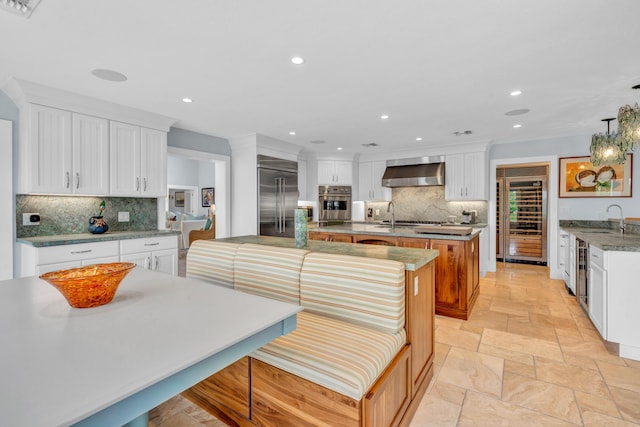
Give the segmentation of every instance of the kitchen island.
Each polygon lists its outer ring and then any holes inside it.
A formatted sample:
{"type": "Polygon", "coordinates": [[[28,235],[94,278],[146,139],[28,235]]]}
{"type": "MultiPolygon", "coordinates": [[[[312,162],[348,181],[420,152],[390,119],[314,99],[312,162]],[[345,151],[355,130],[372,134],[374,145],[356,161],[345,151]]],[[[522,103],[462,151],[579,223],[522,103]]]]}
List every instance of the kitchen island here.
{"type": "Polygon", "coordinates": [[[0,418],[5,426],[117,426],[133,421],[132,425],[146,425],[146,414],[149,410],[279,336],[295,329],[296,315],[300,307],[215,286],[197,280],[180,278],[136,268],[122,282],[112,303],[84,310],[71,308],[61,294],[46,282],[35,277],[0,282],[0,337],[3,349],[0,354],[0,418]]]}
{"type": "Polygon", "coordinates": [[[561,221],[561,230],[569,234],[568,241],[586,241],[586,247],[580,251],[574,247],[575,253],[573,262],[566,258],[571,248],[567,248],[564,261],[567,265],[568,281],[574,280],[580,271],[581,277],[580,284],[576,288],[576,294],[582,307],[604,340],[619,344],[619,356],[640,361],[640,335],[636,326],[640,324],[640,313],[636,303],[640,298],[640,287],[636,285],[640,276],[640,235],[636,231],[640,228],[632,223],[628,225],[629,230],[622,234],[617,227],[617,223],[599,224],[595,227],[591,227],[583,221],[561,221]],[[572,272],[571,265],[576,269],[572,272]]]}
{"type": "Polygon", "coordinates": [[[387,224],[365,223],[353,223],[309,229],[309,241],[316,240],[330,242],[357,243],[386,247],[409,247],[435,250],[439,251],[439,256],[435,261],[435,310],[436,314],[467,320],[479,293],[480,259],[479,230],[474,230],[468,225],[434,227],[406,226],[392,227],[387,224]],[[445,234],[458,232],[466,228],[470,234],[445,234]]]}

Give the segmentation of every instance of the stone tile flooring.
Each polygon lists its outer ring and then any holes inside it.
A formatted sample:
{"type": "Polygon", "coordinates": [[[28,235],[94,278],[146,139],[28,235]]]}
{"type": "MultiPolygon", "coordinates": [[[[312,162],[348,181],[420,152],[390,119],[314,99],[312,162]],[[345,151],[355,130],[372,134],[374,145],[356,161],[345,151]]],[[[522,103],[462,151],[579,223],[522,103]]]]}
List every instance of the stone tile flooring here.
{"type": "MultiPolygon", "coordinates": [[[[549,273],[546,267],[499,263],[497,271],[481,279],[479,297],[468,322],[436,315],[436,353],[434,378],[412,422],[410,427],[460,426],[640,426],[640,362],[617,357],[615,345],[603,341],[574,298],[567,294],[562,281],[548,279],[549,273]]],[[[149,427],[220,426],[225,425],[179,396],[151,411],[149,427]]]]}

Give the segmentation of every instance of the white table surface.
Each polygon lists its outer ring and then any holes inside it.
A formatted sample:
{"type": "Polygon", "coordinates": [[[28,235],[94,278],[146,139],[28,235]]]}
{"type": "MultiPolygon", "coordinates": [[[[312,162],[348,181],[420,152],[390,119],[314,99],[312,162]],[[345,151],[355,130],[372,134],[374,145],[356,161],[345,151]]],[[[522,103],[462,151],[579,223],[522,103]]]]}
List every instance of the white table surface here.
{"type": "Polygon", "coordinates": [[[74,424],[93,415],[91,425],[124,424],[274,338],[291,330],[300,307],[239,292],[198,281],[143,270],[137,267],[123,280],[112,302],[104,306],[86,309],[72,309],[60,293],[49,284],[35,277],[0,282],[0,424],[8,426],[53,426],[74,424]]]}

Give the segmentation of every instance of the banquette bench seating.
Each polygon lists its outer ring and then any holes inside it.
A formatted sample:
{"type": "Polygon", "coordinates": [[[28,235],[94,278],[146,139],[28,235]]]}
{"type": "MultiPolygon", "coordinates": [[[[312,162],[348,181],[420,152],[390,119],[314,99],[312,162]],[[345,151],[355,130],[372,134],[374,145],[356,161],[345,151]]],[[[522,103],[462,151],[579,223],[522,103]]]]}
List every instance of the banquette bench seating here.
{"type": "Polygon", "coordinates": [[[187,275],[241,291],[303,306],[305,310],[298,314],[296,330],[275,340],[188,390],[182,394],[231,425],[297,426],[310,425],[345,426],[383,426],[400,425],[412,398],[411,355],[405,327],[405,264],[395,261],[313,252],[303,249],[199,240],[194,242],[187,256],[187,275]]]}

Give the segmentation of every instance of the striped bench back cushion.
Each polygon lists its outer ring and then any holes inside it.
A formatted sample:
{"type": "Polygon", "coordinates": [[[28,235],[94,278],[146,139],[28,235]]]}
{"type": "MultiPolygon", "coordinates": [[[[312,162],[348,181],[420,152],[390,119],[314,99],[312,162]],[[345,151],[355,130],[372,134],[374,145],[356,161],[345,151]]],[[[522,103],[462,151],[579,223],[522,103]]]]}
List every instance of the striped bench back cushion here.
{"type": "Polygon", "coordinates": [[[307,255],[303,264],[300,281],[300,303],[308,311],[355,323],[384,332],[396,333],[404,328],[405,318],[405,275],[403,263],[395,261],[321,253],[314,252],[307,255]]]}
{"type": "Polygon", "coordinates": [[[214,240],[197,240],[192,243],[187,254],[186,267],[186,275],[187,277],[204,279],[216,284],[228,287],[233,287],[234,279],[234,260],[237,249],[241,244],[218,242],[214,240]]]}
{"type": "Polygon", "coordinates": [[[301,249],[287,248],[250,244],[244,244],[237,250],[234,266],[235,289],[241,291],[299,305],[299,288],[300,272],[304,258],[308,251],[301,249]]]}

